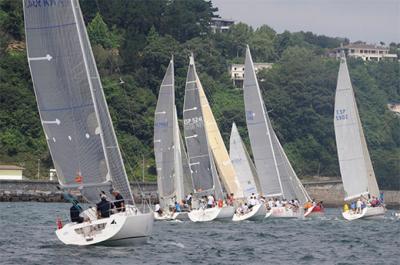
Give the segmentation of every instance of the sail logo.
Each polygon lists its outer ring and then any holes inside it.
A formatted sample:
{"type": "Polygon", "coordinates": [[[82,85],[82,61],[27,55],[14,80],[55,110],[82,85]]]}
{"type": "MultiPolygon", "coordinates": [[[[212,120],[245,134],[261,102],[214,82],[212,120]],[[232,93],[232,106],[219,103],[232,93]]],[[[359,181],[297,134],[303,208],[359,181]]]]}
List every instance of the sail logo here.
{"type": "Polygon", "coordinates": [[[184,128],[186,129],[190,129],[192,130],[196,128],[200,128],[203,127],[203,121],[202,117],[194,117],[192,118],[184,119],[184,128]]]}
{"type": "Polygon", "coordinates": [[[64,5],[64,0],[26,0],[26,8],[33,8],[52,7],[59,6],[63,7],[64,5]]]}
{"type": "Polygon", "coordinates": [[[255,113],[252,111],[246,111],[246,119],[249,120],[253,120],[255,116],[255,113]]]}
{"type": "Polygon", "coordinates": [[[156,122],[155,125],[156,128],[167,128],[168,126],[168,122],[156,122]]]}
{"type": "Polygon", "coordinates": [[[335,112],[336,116],[335,114],[335,117],[337,121],[346,120],[348,119],[348,114],[347,114],[345,109],[337,109],[335,112]]]}

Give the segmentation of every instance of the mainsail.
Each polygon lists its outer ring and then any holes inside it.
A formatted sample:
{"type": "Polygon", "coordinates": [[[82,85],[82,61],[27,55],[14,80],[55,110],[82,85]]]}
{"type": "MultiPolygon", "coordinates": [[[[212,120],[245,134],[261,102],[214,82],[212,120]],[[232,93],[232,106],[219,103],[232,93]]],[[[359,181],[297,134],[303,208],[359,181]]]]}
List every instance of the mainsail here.
{"type": "Polygon", "coordinates": [[[229,150],[230,158],[234,167],[241,186],[244,192],[244,196],[249,197],[253,193],[261,193],[260,185],[256,171],[254,166],[243,142],[241,138],[235,123],[233,123],[231,132],[230,141],[230,146],[229,150]]]}
{"type": "Polygon", "coordinates": [[[245,63],[244,96],[247,126],[256,167],[259,178],[261,191],[265,195],[270,197],[275,196],[280,196],[289,199],[297,198],[302,204],[310,199],[310,198],[294,171],[274,131],[271,124],[261,93],[256,76],[249,48],[247,46],[245,63]]]}
{"type": "Polygon", "coordinates": [[[174,146],[174,132],[176,131],[175,124],[177,121],[175,110],[174,79],[174,72],[173,59],[171,59],[159,91],[158,100],[155,112],[154,125],[154,150],[156,163],[158,191],[162,204],[166,204],[170,203],[175,195],[175,176],[177,168],[175,166],[176,154],[174,146]]]}
{"type": "Polygon", "coordinates": [[[260,182],[261,194],[268,196],[282,196],[283,192],[276,160],[275,152],[272,145],[272,134],[268,125],[269,120],[258,84],[257,78],[255,72],[254,67],[249,48],[247,47],[246,52],[245,67],[244,82],[243,86],[244,94],[244,99],[246,118],[247,127],[254,159],[260,182]]]}
{"type": "Polygon", "coordinates": [[[200,102],[199,89],[196,79],[194,61],[190,60],[187,76],[185,92],[183,115],[184,121],[184,132],[189,164],[195,192],[200,196],[214,193],[218,200],[222,194],[221,194],[219,181],[212,156],[210,152],[209,146],[204,124],[204,120],[200,102]]]}
{"type": "Polygon", "coordinates": [[[345,200],[350,200],[368,194],[379,197],[379,190],[367,147],[356,103],[354,94],[344,53],[342,52],[340,60],[335,100],[334,123],[337,149],[341,174],[346,194],[345,200]]]}
{"type": "MultiPolygon", "coordinates": [[[[214,116],[211,109],[204,90],[198,77],[197,73],[195,68],[197,86],[199,90],[200,100],[204,121],[205,127],[210,148],[214,157],[214,161],[225,187],[229,193],[234,193],[236,198],[243,198],[244,196],[243,190],[240,184],[234,168],[232,164],[214,116]]],[[[192,55],[190,58],[194,66],[194,59],[192,55]]]]}
{"type": "Polygon", "coordinates": [[[83,194],[88,201],[92,202],[99,201],[98,193],[112,186],[120,191],[126,200],[133,202],[133,198],[114,131],[88,37],[78,0],[68,1],[44,1],[40,5],[35,1],[24,1],[24,12],[26,36],[28,59],[41,121],[60,184],[65,188],[81,188],[83,194]]]}

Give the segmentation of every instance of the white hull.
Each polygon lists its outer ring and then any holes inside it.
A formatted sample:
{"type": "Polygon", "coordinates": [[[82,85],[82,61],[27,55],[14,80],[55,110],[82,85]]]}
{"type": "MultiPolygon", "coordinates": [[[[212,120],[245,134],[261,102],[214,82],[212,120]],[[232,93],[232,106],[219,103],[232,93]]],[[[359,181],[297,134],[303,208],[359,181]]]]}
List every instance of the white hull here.
{"type": "Polygon", "coordinates": [[[199,209],[193,210],[190,212],[188,214],[189,219],[194,222],[203,222],[212,221],[218,219],[232,218],[234,214],[235,209],[231,206],[225,206],[221,208],[217,207],[202,209],[203,208],[199,209]]]}
{"type": "Polygon", "coordinates": [[[273,207],[268,211],[270,212],[269,217],[274,218],[298,218],[302,217],[302,214],[299,208],[295,212],[292,208],[282,207],[273,207]]]}
{"type": "Polygon", "coordinates": [[[125,245],[146,242],[148,237],[151,235],[153,227],[153,213],[140,213],[135,207],[128,205],[126,211],[114,214],[109,217],[96,220],[93,220],[81,223],[69,223],[60,229],[56,230],[56,235],[64,244],[71,245],[77,245],[81,246],[98,244],[113,245],[125,245]]]}
{"type": "Polygon", "coordinates": [[[154,212],[154,219],[157,221],[164,221],[179,220],[183,221],[185,220],[189,220],[188,213],[189,212],[183,212],[167,213],[160,216],[157,212],[154,212]]]}
{"type": "Polygon", "coordinates": [[[266,208],[264,204],[260,204],[253,206],[251,210],[248,212],[244,214],[241,214],[235,213],[232,219],[234,221],[252,220],[256,220],[265,218],[266,212],[267,212],[266,208]]]}
{"type": "Polygon", "coordinates": [[[362,211],[362,212],[357,214],[350,210],[345,212],[342,212],[342,214],[345,219],[350,221],[358,219],[379,219],[383,218],[386,212],[386,208],[382,206],[378,206],[380,207],[365,207],[362,211]]]}

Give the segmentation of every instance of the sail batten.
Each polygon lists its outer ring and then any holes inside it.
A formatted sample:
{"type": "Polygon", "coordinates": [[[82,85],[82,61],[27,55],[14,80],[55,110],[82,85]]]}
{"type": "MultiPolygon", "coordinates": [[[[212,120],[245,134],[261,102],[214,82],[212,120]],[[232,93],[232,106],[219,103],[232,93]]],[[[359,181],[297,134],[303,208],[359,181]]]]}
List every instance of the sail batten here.
{"type": "Polygon", "coordinates": [[[379,190],[366,143],[352,86],[345,56],[342,51],[340,62],[335,99],[334,124],[336,141],[340,170],[346,195],[345,201],[367,194],[379,197],[379,190]]]}

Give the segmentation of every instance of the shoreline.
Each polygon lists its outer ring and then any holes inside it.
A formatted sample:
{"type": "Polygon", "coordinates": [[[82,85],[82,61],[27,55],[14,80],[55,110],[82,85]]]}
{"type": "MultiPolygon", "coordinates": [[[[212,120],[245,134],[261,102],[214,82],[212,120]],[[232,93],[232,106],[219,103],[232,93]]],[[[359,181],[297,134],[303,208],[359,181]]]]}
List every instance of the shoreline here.
{"type": "MultiPolygon", "coordinates": [[[[65,202],[62,195],[62,192],[57,189],[58,181],[29,180],[0,180],[0,202],[44,202],[48,203],[55,202],[65,202]]],[[[342,182],[339,180],[329,180],[325,181],[305,181],[303,184],[311,197],[323,202],[326,208],[335,208],[342,207],[343,205],[344,192],[342,182]]],[[[150,200],[152,204],[158,203],[157,186],[157,182],[139,182],[137,183],[131,183],[131,188],[134,195],[135,202],[139,203],[150,200]]],[[[385,203],[388,209],[400,209],[400,191],[383,191],[384,193],[385,203]]],[[[72,192],[80,201],[84,202],[84,200],[77,189],[72,192]]]]}

